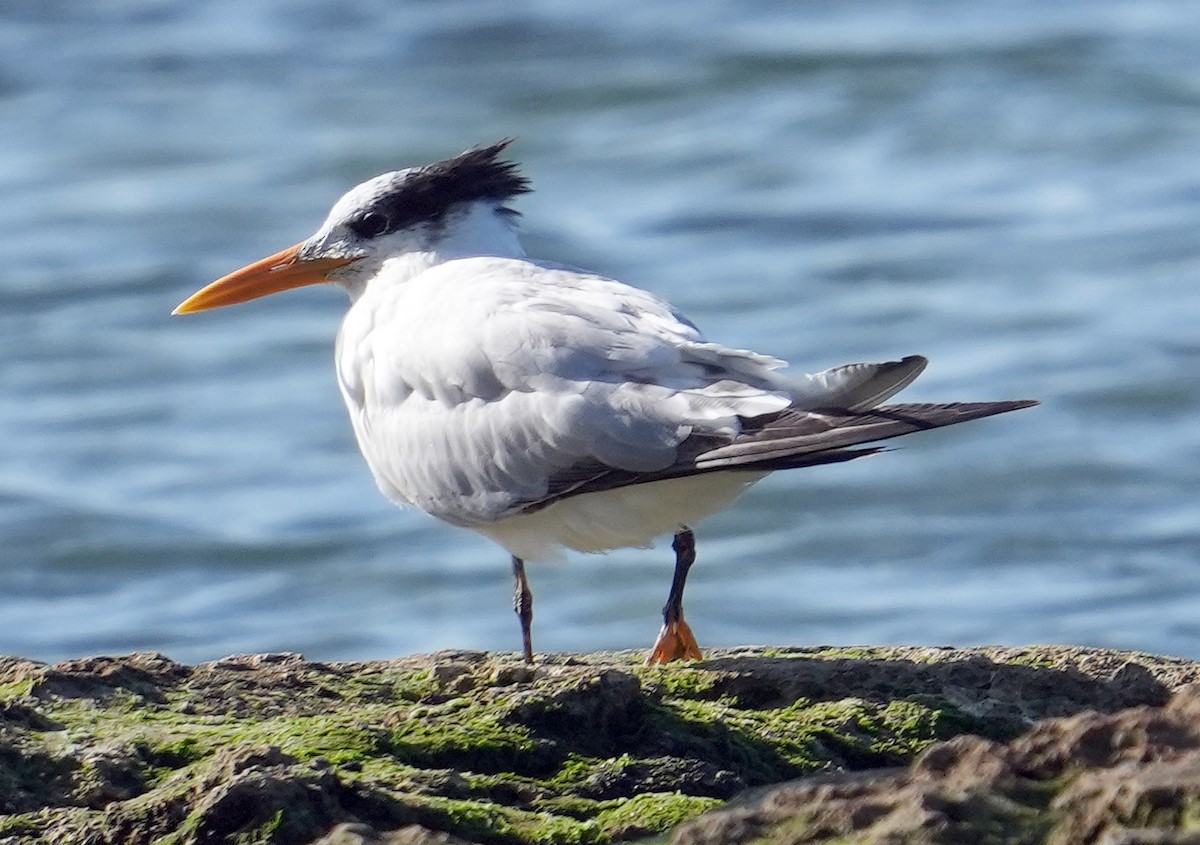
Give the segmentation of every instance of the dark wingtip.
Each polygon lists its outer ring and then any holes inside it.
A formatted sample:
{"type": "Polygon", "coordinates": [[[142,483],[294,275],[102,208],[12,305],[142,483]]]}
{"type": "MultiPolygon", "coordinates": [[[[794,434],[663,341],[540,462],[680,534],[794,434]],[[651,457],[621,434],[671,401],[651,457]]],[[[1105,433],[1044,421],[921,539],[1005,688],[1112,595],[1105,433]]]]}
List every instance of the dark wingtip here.
{"type": "Polygon", "coordinates": [[[1007,404],[1011,406],[1005,410],[1018,410],[1038,406],[1042,403],[1038,400],[1026,399],[1028,400],[1010,400],[1007,404]]]}
{"type": "Polygon", "coordinates": [[[862,414],[863,417],[873,417],[907,422],[917,429],[937,428],[1006,413],[1039,405],[1038,400],[1002,400],[1000,401],[937,403],[910,403],[880,406],[862,414]]]}

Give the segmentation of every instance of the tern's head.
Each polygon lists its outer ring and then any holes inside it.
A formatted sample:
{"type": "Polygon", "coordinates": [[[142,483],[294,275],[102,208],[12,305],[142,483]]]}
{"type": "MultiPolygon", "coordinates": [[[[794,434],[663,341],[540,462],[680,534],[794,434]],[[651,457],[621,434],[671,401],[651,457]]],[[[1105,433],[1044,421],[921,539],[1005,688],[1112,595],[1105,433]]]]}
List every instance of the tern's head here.
{"type": "Polygon", "coordinates": [[[296,287],[323,282],[339,283],[355,297],[388,261],[418,255],[426,264],[446,258],[475,254],[520,254],[512,229],[517,214],[505,203],[530,189],[514,164],[498,158],[510,141],[506,140],[484,147],[471,149],[453,158],[432,164],[383,174],[354,187],[336,203],[322,226],[308,239],[213,282],[184,301],[173,313],[189,313],[241,302],[296,287]]]}

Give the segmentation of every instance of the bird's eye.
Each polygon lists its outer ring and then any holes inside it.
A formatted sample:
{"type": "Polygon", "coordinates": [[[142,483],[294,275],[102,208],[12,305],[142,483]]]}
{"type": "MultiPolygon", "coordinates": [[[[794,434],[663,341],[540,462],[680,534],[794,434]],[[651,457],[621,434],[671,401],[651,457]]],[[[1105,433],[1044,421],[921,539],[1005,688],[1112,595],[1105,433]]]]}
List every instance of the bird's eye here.
{"type": "Polygon", "coordinates": [[[380,235],[387,231],[389,226],[389,221],[385,214],[377,212],[368,212],[360,217],[348,223],[349,228],[360,237],[369,239],[380,235]]]}

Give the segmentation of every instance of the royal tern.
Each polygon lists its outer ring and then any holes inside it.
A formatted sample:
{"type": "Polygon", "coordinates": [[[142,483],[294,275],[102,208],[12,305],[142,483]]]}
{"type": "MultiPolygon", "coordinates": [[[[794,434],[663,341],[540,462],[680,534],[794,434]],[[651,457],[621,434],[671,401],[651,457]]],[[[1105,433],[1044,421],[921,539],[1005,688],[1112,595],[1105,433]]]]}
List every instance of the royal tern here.
{"type": "Polygon", "coordinates": [[[647,663],[701,658],[681,608],[685,581],[695,557],[692,524],[732,503],[742,492],[772,471],[845,461],[882,451],[862,444],[1029,407],[1033,401],[882,405],[921,373],[927,362],[918,355],[884,363],[855,363],[796,378],[780,375],[782,360],[713,343],[669,304],[646,291],[574,267],[527,258],[518,240],[512,200],[531,189],[514,164],[501,158],[507,140],[433,164],[386,173],[354,187],[338,201],[314,236],[209,284],[178,306],[177,315],[232,304],[303,285],[330,282],[344,288],[352,301],[336,339],[336,373],[359,445],[380,489],[390,500],[487,536],[511,553],[515,608],[521,623],[524,660],[532,663],[532,602],[524,562],[561,557],[565,548],[586,552],[649,546],[657,536],[674,535],[675,569],[661,630],[647,663]]]}

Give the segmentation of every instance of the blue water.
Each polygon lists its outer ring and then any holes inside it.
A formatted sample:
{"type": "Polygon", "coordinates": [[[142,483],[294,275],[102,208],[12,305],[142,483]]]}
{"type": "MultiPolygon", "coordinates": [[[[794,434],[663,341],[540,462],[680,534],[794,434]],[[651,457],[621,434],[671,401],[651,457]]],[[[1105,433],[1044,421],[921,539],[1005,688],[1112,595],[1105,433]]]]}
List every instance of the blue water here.
{"type": "MultiPolygon", "coordinates": [[[[1042,399],[1042,408],[909,438],[881,458],[771,477],[733,509],[702,524],[687,608],[702,644],[908,643],[951,644],[1070,642],[1200,657],[1200,60],[1200,5],[1191,0],[981,4],[940,2],[577,2],[285,3],[15,0],[0,10],[0,653],[47,659],[150,648],[189,662],[241,651],[295,650],[320,659],[383,657],[447,647],[517,648],[506,555],[483,539],[386,504],[357,454],[331,371],[332,338],[346,303],[336,290],[309,289],[187,319],[167,316],[181,299],[210,279],[307,236],[346,187],[383,170],[434,160],[506,135],[538,191],[519,202],[531,253],[593,268],[665,294],[717,340],[788,358],[800,371],[921,352],[933,362],[906,400],[1042,399]]],[[[670,549],[663,545],[534,569],[535,645],[543,651],[647,646],[670,578],[670,549]]]]}

